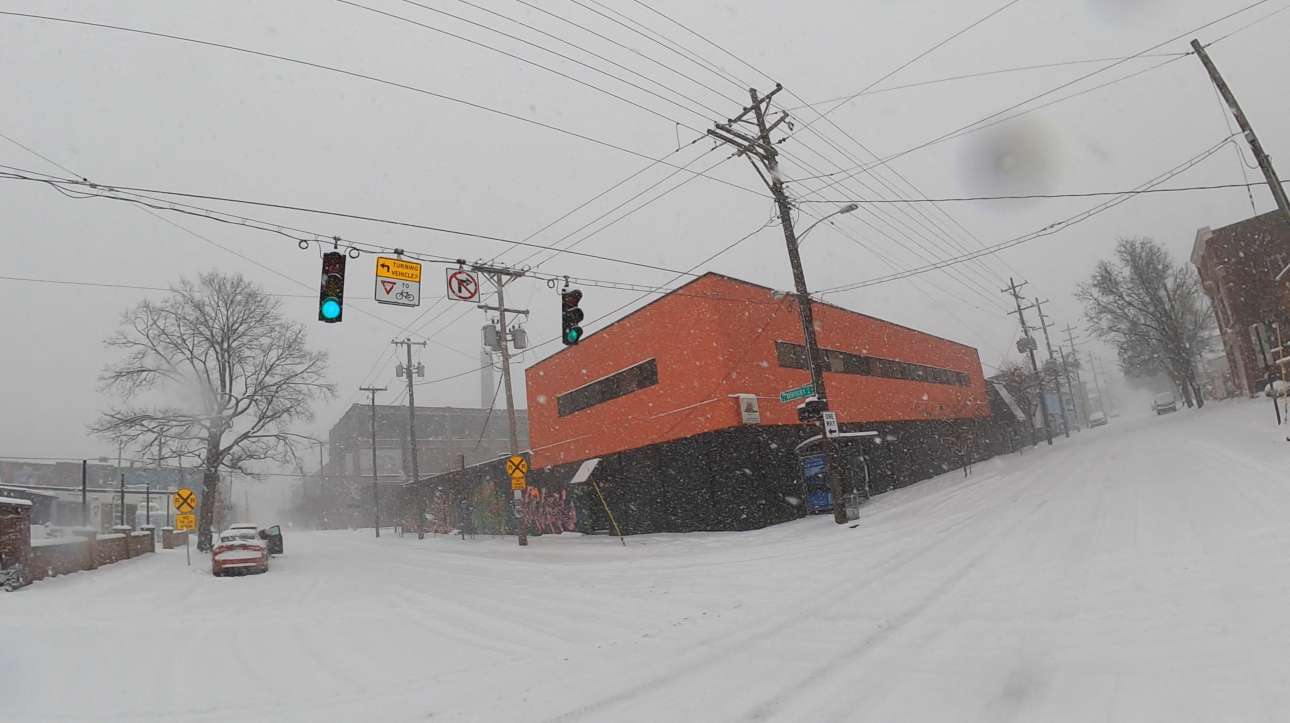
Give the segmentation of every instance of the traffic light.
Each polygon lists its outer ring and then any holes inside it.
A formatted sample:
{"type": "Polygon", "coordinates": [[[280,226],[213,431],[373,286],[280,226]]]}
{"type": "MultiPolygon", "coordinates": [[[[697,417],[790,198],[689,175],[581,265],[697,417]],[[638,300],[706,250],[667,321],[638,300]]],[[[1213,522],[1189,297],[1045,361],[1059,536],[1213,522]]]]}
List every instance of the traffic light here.
{"type": "Polygon", "coordinates": [[[319,320],[326,323],[336,323],[342,321],[344,284],[344,277],[346,262],[346,254],[339,252],[328,252],[323,255],[319,308],[319,320]]]}
{"type": "Polygon", "coordinates": [[[562,342],[566,345],[575,345],[580,341],[583,335],[583,329],[579,325],[584,317],[584,313],[578,306],[583,295],[581,291],[576,289],[570,290],[566,289],[561,292],[562,306],[562,342]]]}

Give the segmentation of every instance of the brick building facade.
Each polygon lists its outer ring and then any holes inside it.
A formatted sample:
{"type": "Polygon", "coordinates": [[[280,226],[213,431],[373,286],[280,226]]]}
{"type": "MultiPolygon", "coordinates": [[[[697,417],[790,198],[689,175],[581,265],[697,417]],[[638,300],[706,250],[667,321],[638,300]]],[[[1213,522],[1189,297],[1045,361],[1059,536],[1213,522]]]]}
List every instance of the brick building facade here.
{"type": "Polygon", "coordinates": [[[1277,360],[1278,333],[1290,342],[1290,278],[1290,274],[1277,278],[1290,261],[1290,223],[1280,211],[1273,211],[1217,229],[1203,228],[1197,232],[1191,259],[1199,274],[1203,288],[1213,306],[1234,388],[1239,393],[1254,395],[1264,386],[1267,368],[1277,360]]]}

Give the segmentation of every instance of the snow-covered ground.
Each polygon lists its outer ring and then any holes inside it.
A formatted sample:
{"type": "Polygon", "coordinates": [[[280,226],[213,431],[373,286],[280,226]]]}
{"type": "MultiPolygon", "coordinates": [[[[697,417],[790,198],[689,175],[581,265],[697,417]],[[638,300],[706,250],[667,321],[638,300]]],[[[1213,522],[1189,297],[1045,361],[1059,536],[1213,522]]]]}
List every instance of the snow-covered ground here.
{"type": "Polygon", "coordinates": [[[822,516],[755,532],[635,537],[623,548],[614,537],[545,536],[519,550],[512,539],[373,538],[371,532],[291,533],[268,575],[215,580],[202,556],[186,569],[182,549],[44,582],[0,597],[0,719],[19,721],[737,721],[1239,721],[1290,720],[1290,446],[1264,400],[1226,402],[1156,418],[1122,419],[1064,442],[981,464],[967,480],[958,472],[877,498],[854,530],[822,516]]]}

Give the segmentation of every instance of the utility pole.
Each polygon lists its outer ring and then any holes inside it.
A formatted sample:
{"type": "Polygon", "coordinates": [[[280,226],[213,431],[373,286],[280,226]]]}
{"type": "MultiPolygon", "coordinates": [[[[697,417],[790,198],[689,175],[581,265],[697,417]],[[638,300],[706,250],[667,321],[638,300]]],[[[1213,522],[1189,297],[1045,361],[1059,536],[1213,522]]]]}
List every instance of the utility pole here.
{"type": "Polygon", "coordinates": [[[1235,118],[1257,161],[1278,207],[1287,221],[1290,221],[1290,202],[1274,169],[1270,158],[1264,150],[1245,114],[1231,89],[1224,80],[1202,44],[1197,39],[1193,39],[1190,44],[1235,118]]]}
{"type": "MultiPolygon", "coordinates": [[[[1033,304],[1039,317],[1041,327],[1045,340],[1050,362],[1055,365],[1056,361],[1048,330],[1052,325],[1047,321],[1042,309],[1042,303],[1047,301],[1036,298],[1033,304]]],[[[1054,375],[1054,382],[1064,427],[1064,436],[1069,439],[1070,433],[1070,425],[1061,388],[1060,378],[1054,375]]]]}
{"type": "Polygon", "coordinates": [[[83,458],[81,469],[81,528],[88,527],[88,511],[87,488],[87,477],[88,473],[87,468],[88,462],[83,458]]]}
{"type": "Polygon", "coordinates": [[[318,443],[319,461],[319,482],[318,489],[314,497],[314,502],[315,530],[321,526],[321,502],[325,485],[325,467],[323,451],[323,444],[320,440],[318,443]]]}
{"type": "MultiPolygon", "coordinates": [[[[497,307],[479,303],[479,308],[489,311],[496,311],[498,315],[501,366],[507,411],[510,451],[513,456],[520,453],[510,365],[510,338],[507,317],[508,312],[528,316],[528,310],[507,309],[505,304],[504,287],[509,283],[525,275],[525,271],[484,264],[474,264],[471,269],[482,274],[495,286],[497,300],[497,307]]],[[[516,488],[513,492],[513,510],[519,546],[528,546],[526,523],[522,511],[524,491],[516,488]]]]}
{"type": "Polygon", "coordinates": [[[1088,355],[1090,366],[1092,372],[1095,388],[1097,392],[1099,403],[1099,409],[1103,414],[1107,414],[1106,405],[1106,401],[1101,388],[1097,372],[1095,361],[1092,352],[1089,352],[1088,355]]]}
{"type": "Polygon", "coordinates": [[[1011,276],[1009,286],[1001,291],[1001,293],[1009,293],[1013,297],[1017,310],[1008,314],[1017,313],[1025,341],[1025,343],[1017,343],[1020,351],[1023,347],[1028,354],[1031,363],[1032,371],[1036,376],[1039,386],[1040,411],[1048,445],[1052,446],[1052,433],[1044,395],[1045,390],[1042,377],[1039,373],[1037,361],[1035,353],[1037,346],[1030,334],[1030,329],[1025,321],[1023,308],[1021,304],[1021,297],[1017,291],[1029,282],[1023,282],[1019,286],[1011,276]]]}
{"type": "Polygon", "coordinates": [[[385,387],[378,388],[372,387],[360,387],[360,391],[364,391],[370,393],[370,417],[372,473],[373,477],[372,488],[374,507],[374,519],[375,537],[380,538],[379,496],[376,445],[376,422],[375,393],[386,391],[385,387]]]}
{"type": "Polygon", "coordinates": [[[119,476],[120,480],[120,519],[119,523],[122,527],[126,525],[126,514],[125,491],[125,476],[123,471],[121,471],[119,476]]]}
{"type": "MultiPolygon", "coordinates": [[[[768,124],[767,119],[772,98],[783,88],[777,83],[775,89],[762,98],[754,88],[749,89],[751,104],[737,116],[708,130],[707,134],[737,149],[737,155],[746,156],[774,197],[784,235],[796,292],[807,360],[815,396],[821,411],[828,411],[828,399],[823,376],[823,365],[814,326],[812,304],[799,253],[798,242],[791,215],[792,205],[785,190],[784,181],[778,170],[777,149],[771,133],[788,119],[788,113],[781,111],[778,117],[768,124]],[[735,128],[739,124],[745,124],[748,128],[735,128]]],[[[832,498],[835,522],[842,525],[848,522],[834,441],[824,433],[824,427],[822,419],[820,425],[826,472],[832,498]]]]}
{"type": "Polygon", "coordinates": [[[1071,353],[1071,359],[1075,364],[1075,382],[1079,385],[1080,391],[1079,402],[1078,406],[1082,409],[1081,414],[1085,426],[1087,426],[1088,420],[1087,416],[1088,412],[1088,400],[1087,391],[1083,384],[1078,361],[1079,359],[1071,325],[1067,324],[1063,330],[1066,333],[1071,353]]]}
{"type": "Polygon", "coordinates": [[[409,337],[402,340],[392,340],[392,344],[404,346],[406,351],[406,364],[401,371],[407,382],[409,417],[409,435],[413,488],[417,496],[417,531],[418,539],[424,539],[425,495],[417,488],[415,483],[419,480],[419,465],[417,455],[417,443],[415,425],[414,373],[418,376],[424,377],[424,365],[419,364],[414,368],[412,362],[412,345],[427,347],[427,342],[412,342],[409,337]]]}

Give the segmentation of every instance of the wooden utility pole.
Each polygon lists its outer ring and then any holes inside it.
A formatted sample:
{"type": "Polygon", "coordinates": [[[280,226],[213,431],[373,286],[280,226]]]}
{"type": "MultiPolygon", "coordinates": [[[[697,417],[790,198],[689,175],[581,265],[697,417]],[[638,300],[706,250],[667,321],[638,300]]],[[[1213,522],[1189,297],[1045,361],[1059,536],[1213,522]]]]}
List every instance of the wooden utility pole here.
{"type": "MultiPolygon", "coordinates": [[[[508,330],[507,313],[528,315],[528,310],[514,309],[506,309],[503,287],[526,274],[523,270],[483,264],[474,264],[471,269],[484,275],[495,287],[497,299],[497,307],[479,303],[479,309],[498,312],[499,338],[503,383],[507,410],[510,451],[513,456],[521,452],[519,442],[510,366],[510,344],[512,337],[508,330]]],[[[523,547],[528,545],[526,523],[523,513],[524,490],[517,489],[513,491],[513,512],[518,544],[523,547]]]]}
{"type": "Polygon", "coordinates": [[[1066,333],[1071,353],[1070,359],[1075,365],[1074,376],[1076,384],[1078,384],[1080,390],[1080,394],[1078,399],[1082,417],[1086,426],[1088,422],[1088,400],[1087,391],[1082,380],[1078,355],[1076,346],[1073,335],[1073,329],[1069,323],[1062,329],[1066,333]]]}
{"type": "Polygon", "coordinates": [[[408,429],[410,446],[409,455],[411,459],[413,490],[417,500],[417,531],[418,539],[424,539],[424,520],[426,508],[426,495],[415,485],[419,480],[419,469],[415,423],[414,374],[424,378],[424,365],[420,364],[413,367],[411,353],[412,346],[427,347],[427,342],[413,342],[409,339],[391,341],[393,345],[406,347],[406,365],[402,369],[402,374],[406,379],[408,395],[409,421],[408,429]]]}
{"type": "MultiPolygon", "coordinates": [[[[1033,303],[1039,317],[1041,329],[1044,336],[1050,361],[1055,365],[1056,361],[1048,330],[1052,325],[1047,321],[1042,309],[1042,303],[1048,300],[1041,301],[1037,297],[1033,303]]],[[[1054,374],[1054,382],[1064,427],[1064,437],[1070,438],[1070,425],[1061,388],[1060,378],[1054,374]]]]}
{"type": "MultiPolygon", "coordinates": [[[[778,170],[777,149],[771,133],[788,119],[788,113],[781,111],[777,118],[768,123],[771,99],[783,88],[778,83],[774,90],[761,98],[755,89],[749,88],[751,104],[737,116],[708,130],[707,134],[737,149],[737,154],[748,158],[775,200],[784,235],[796,292],[808,366],[811,376],[814,395],[822,411],[828,411],[828,400],[823,373],[823,364],[814,326],[812,304],[799,253],[798,242],[791,215],[792,205],[786,193],[783,179],[778,170]],[[736,128],[740,124],[745,124],[748,128],[736,128]]],[[[820,425],[822,444],[826,459],[825,472],[831,493],[835,522],[842,525],[848,522],[842,487],[842,481],[834,441],[825,434],[822,419],[820,425]]]]}
{"type": "Polygon", "coordinates": [[[364,391],[370,393],[370,416],[372,479],[372,488],[374,508],[374,521],[375,537],[380,538],[379,496],[376,446],[376,422],[375,393],[386,391],[385,387],[378,388],[372,387],[360,387],[360,391],[364,391]]]}
{"type": "Polygon", "coordinates": [[[1039,385],[1039,405],[1046,438],[1048,445],[1052,446],[1052,431],[1044,397],[1045,389],[1042,376],[1039,372],[1035,353],[1037,348],[1024,317],[1024,310],[1021,304],[1020,288],[1024,286],[1029,282],[1022,282],[1019,286],[1011,276],[1009,286],[1000,292],[1007,293],[1013,297],[1016,307],[1015,312],[1009,312],[1009,316],[1014,313],[1018,315],[1025,343],[1019,342],[1018,350],[1027,352],[1031,363],[1032,371],[1035,375],[1039,385]]]}
{"type": "Polygon", "coordinates": [[[1191,45],[1236,120],[1256,159],[1279,209],[1287,221],[1290,222],[1290,202],[1274,169],[1270,158],[1264,150],[1245,114],[1231,89],[1222,77],[1202,44],[1196,39],[1192,39],[1191,45]]]}

